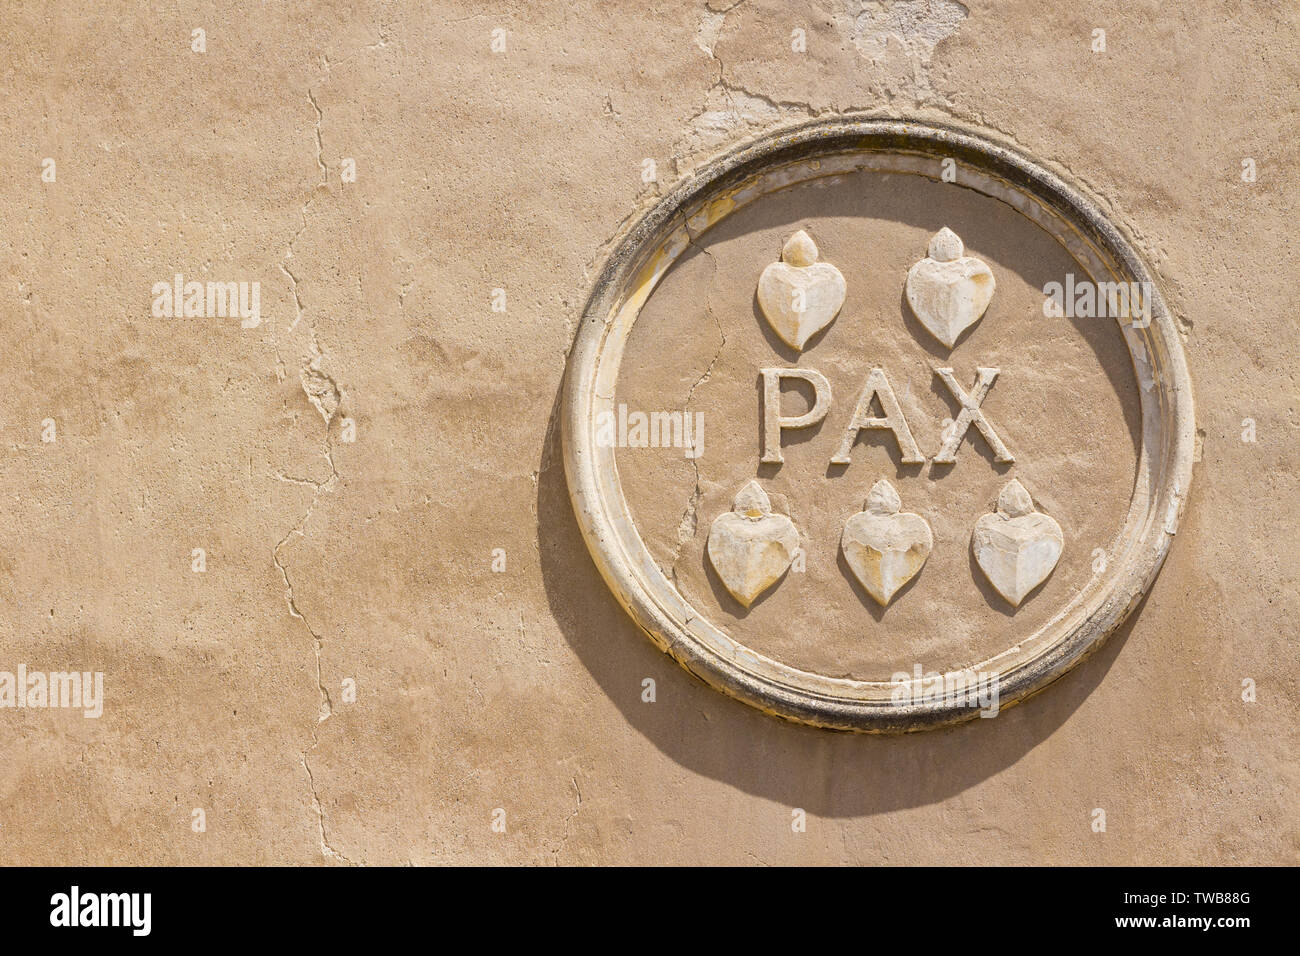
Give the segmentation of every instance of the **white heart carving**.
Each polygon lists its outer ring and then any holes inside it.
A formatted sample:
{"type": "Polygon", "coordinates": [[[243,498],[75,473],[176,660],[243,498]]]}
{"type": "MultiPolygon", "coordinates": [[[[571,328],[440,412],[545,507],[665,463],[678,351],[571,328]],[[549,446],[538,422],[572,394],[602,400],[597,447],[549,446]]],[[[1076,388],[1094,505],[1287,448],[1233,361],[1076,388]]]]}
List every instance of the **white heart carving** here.
{"type": "Polygon", "coordinates": [[[1063,534],[1059,523],[1049,516],[1035,511],[1031,498],[1019,481],[1013,479],[1000,492],[996,512],[983,515],[977,522],[972,537],[972,546],[977,563],[994,588],[1013,606],[1018,607],[1027,595],[1046,580],[1056,566],[1063,549],[1063,534]]]}
{"type": "Polygon", "coordinates": [[[816,245],[807,233],[801,230],[789,238],[782,250],[782,261],[769,264],[760,275],[757,292],[760,307],[769,324],[781,339],[800,352],[810,338],[833,321],[844,304],[846,293],[845,278],[834,265],[817,261],[819,253],[816,245]]]}
{"type": "Polygon", "coordinates": [[[721,514],[711,525],[707,546],[710,561],[728,591],[746,608],[764,591],[784,575],[792,561],[799,542],[797,530],[789,517],[772,512],[769,498],[756,481],[750,481],[735,497],[732,511],[721,514]]]}
{"type": "Polygon", "coordinates": [[[964,255],[962,240],[945,226],[931,239],[927,257],[913,265],[907,276],[906,294],[909,305],[921,324],[944,345],[951,349],[960,335],[982,317],[995,291],[995,279],[989,267],[979,258],[964,255]]]}
{"type": "Polygon", "coordinates": [[[867,498],[863,511],[852,515],[845,524],[841,544],[844,555],[855,575],[874,600],[883,607],[888,605],[894,594],[920,571],[933,547],[933,536],[928,523],[916,513],[900,513],[901,501],[897,492],[887,480],[882,479],[873,486],[867,498]]]}

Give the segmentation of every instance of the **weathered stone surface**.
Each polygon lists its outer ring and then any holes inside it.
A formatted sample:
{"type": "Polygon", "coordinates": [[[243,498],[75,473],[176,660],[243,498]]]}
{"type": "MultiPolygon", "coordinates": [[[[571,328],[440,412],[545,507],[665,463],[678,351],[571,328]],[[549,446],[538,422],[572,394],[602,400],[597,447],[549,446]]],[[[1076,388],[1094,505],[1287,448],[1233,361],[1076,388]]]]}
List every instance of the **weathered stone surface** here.
{"type": "Polygon", "coordinates": [[[1052,573],[1062,553],[1064,540],[1060,524],[1048,515],[1036,512],[1030,495],[1019,481],[1012,479],[999,493],[996,512],[983,515],[977,522],[972,535],[972,547],[978,565],[998,593],[1016,607],[1052,573]]]}
{"type": "Polygon", "coordinates": [[[906,294],[909,305],[920,322],[935,338],[951,349],[963,332],[980,319],[991,301],[996,285],[993,273],[983,261],[975,257],[965,255],[962,240],[950,229],[944,226],[930,241],[927,256],[916,263],[909,271],[906,282],[906,294]]]}
{"type": "MultiPolygon", "coordinates": [[[[1285,129],[1300,85],[1300,9],[1294,4],[1234,4],[1231,29],[1182,29],[1221,16],[1223,3],[1195,0],[1180,8],[1083,0],[1047,21],[1040,2],[695,3],[666,5],[404,3],[132,5],[8,3],[0,39],[6,58],[4,354],[0,664],[105,670],[105,716],[1,710],[0,855],[13,864],[499,863],[1224,865],[1295,862],[1300,841],[1300,699],[1292,693],[1299,558],[1292,529],[1300,479],[1294,373],[1300,362],[1294,307],[1297,139],[1285,129]],[[989,128],[1089,183],[1157,266],[1186,338],[1204,453],[1176,542],[1139,618],[1052,689],[988,722],[892,739],[821,733],[775,721],[702,685],[649,645],[604,584],[576,530],[551,421],[586,286],[617,230],[721,147],[812,115],[853,108],[989,128]],[[149,319],[149,284],[206,269],[205,277],[261,280],[263,323],[149,319]],[[343,400],[331,423],[333,479],[322,417],[301,382],[314,336],[343,400]],[[356,418],[357,442],[340,443],[339,415],[356,418]],[[189,53],[190,30],[207,29],[208,53],[189,53]],[[190,831],[191,808],[208,808],[207,833],[190,831]],[[189,571],[194,547],[207,547],[208,573],[189,571]],[[790,808],[807,809],[807,832],[791,833],[790,808]],[[44,156],[58,160],[58,182],[39,181],[44,156]],[[641,181],[644,158],[659,158],[656,186],[641,181]],[[1088,49],[1093,28],[1106,28],[1109,52],[1088,49]],[[38,440],[44,418],[58,421],[58,443],[38,440]],[[357,182],[339,181],[342,158],[356,158],[357,182]],[[490,310],[493,288],[508,291],[508,313],[490,310]],[[319,721],[322,682],[333,698],[332,717],[319,721]],[[793,28],[806,29],[807,52],[789,51],[793,28]],[[490,829],[495,807],[507,810],[508,833],[490,829]],[[657,703],[642,701],[642,678],[657,681],[657,703]],[[356,679],[357,703],[342,702],[343,679],[356,679]],[[1104,806],[1110,833],[1089,828],[1104,806]]],[[[1055,591],[1085,587],[1135,453],[1123,418],[1139,397],[1126,360],[1093,323],[1035,319],[1041,285],[1071,268],[995,212],[942,206],[957,184],[882,183],[856,208],[835,190],[758,217],[692,262],[707,279],[650,304],[666,328],[626,363],[641,368],[641,407],[703,410],[710,442],[698,464],[674,449],[619,458],[634,511],[699,600],[716,603],[703,550],[710,520],[756,472],[756,367],[778,364],[753,305],[757,275],[807,215],[888,219],[858,244],[810,230],[850,285],[844,310],[807,353],[835,386],[836,406],[820,431],[785,432],[787,462],[763,487],[791,500],[810,563],[750,609],[742,636],[770,654],[799,654],[788,619],[821,636],[802,662],[870,675],[932,663],[1056,606],[1055,591]],[[972,427],[948,481],[891,469],[892,436],[865,433],[839,489],[799,500],[800,488],[823,477],[866,366],[884,364],[925,454],[941,445],[939,420],[958,415],[931,368],[950,364],[967,387],[981,364],[1005,369],[984,405],[1019,460],[1014,471],[1071,536],[1053,576],[1009,620],[976,591],[967,540],[1003,484],[972,427]],[[918,580],[875,622],[852,593],[844,608],[807,599],[850,586],[835,556],[844,522],[880,469],[931,523],[937,543],[918,580]],[[946,355],[910,352],[927,334],[854,306],[871,282],[894,301],[929,236],[946,224],[968,239],[998,276],[986,317],[946,355]],[[1068,456],[1052,438],[1084,437],[1068,456]]]]}
{"type": "Polygon", "coordinates": [[[929,525],[919,514],[900,512],[901,502],[896,489],[887,480],[881,479],[871,489],[862,512],[852,515],[846,522],[841,544],[845,558],[857,578],[873,599],[884,608],[898,591],[919,572],[933,548],[933,537],[929,525]]]}
{"type": "Polygon", "coordinates": [[[835,319],[846,299],[846,282],[839,269],[829,263],[817,261],[819,253],[815,243],[805,231],[801,230],[792,235],[783,248],[781,261],[769,264],[760,276],[757,292],[758,303],[772,328],[787,344],[801,351],[810,338],[828,326],[835,319]]]}
{"type": "Polygon", "coordinates": [[[714,568],[727,590],[745,607],[749,607],[759,595],[784,575],[791,565],[799,540],[797,530],[789,517],[773,512],[769,498],[757,482],[751,481],[735,496],[732,512],[724,513],[714,520],[708,538],[708,554],[714,568]]]}

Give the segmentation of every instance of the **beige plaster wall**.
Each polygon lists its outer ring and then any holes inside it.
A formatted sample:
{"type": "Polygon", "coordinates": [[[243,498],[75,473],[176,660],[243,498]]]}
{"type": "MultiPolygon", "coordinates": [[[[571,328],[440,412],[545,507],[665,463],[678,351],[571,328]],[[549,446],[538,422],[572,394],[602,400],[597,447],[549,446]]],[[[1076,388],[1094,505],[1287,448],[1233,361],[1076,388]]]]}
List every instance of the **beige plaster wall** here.
{"type": "Polygon", "coordinates": [[[1296,809],[1297,347],[1295,307],[1300,9],[1272,2],[898,3],[745,1],[735,4],[188,4],[8,3],[0,13],[0,329],[0,440],[0,669],[103,671],[103,716],[53,709],[0,709],[0,863],[530,863],[1295,862],[1299,840],[1296,809]],[[1089,187],[1141,246],[1181,322],[1196,393],[1201,456],[1178,539],[1142,610],[1096,655],[1043,694],[993,720],[902,738],[859,738],[781,724],[696,683],[638,633],[596,575],[570,511],[553,425],[567,349],[594,270],[618,229],[714,151],[779,124],[849,109],[986,127],[1089,187]],[[151,287],[174,277],[260,283],[262,321],[153,317],[151,287]],[[807,810],[807,833],[791,832],[791,809],[807,810]],[[643,678],[657,681],[656,703],[641,702],[643,678]],[[659,183],[642,182],[644,159],[655,159],[659,183]],[[807,52],[791,51],[792,30],[806,31],[807,52]],[[1092,52],[1093,29],[1106,30],[1106,53],[1092,52]]]}

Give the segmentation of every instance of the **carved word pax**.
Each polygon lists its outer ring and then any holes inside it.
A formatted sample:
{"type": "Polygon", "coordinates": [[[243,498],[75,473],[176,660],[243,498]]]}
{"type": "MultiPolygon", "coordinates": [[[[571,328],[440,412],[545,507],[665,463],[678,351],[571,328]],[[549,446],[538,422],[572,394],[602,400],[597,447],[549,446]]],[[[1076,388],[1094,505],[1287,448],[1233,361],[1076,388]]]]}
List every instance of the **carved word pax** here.
{"type": "MultiPolygon", "coordinates": [[[[784,463],[780,438],[783,430],[809,427],[822,421],[827,416],[832,400],[831,387],[824,375],[812,368],[763,368],[762,464],[784,463]],[[807,381],[812,387],[815,395],[812,407],[802,415],[787,417],[782,415],[781,382],[786,379],[807,381]]],[[[837,451],[830,460],[833,464],[850,464],[852,447],[862,429],[886,430],[892,432],[899,448],[902,464],[921,464],[926,460],[918,447],[883,368],[876,366],[869,372],[837,451]],[[873,399],[884,414],[878,417],[872,414],[873,399]]],[[[933,370],[962,407],[932,461],[938,464],[955,464],[957,451],[969,429],[974,426],[991,448],[998,463],[1010,463],[1016,461],[982,410],[981,405],[1000,372],[997,368],[978,367],[974,384],[969,393],[956,381],[952,368],[940,368],[933,370]]]]}

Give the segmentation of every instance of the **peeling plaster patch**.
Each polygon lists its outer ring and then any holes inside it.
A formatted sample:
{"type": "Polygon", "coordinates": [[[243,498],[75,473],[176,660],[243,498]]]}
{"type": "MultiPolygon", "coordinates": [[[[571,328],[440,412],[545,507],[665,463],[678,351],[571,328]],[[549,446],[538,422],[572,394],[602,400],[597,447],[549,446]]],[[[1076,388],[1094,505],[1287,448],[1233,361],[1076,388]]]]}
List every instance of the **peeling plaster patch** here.
{"type": "MultiPolygon", "coordinates": [[[[934,89],[930,76],[932,56],[938,44],[954,34],[969,15],[969,9],[957,0],[847,0],[836,18],[840,30],[864,60],[862,74],[873,99],[891,102],[900,97],[921,104],[950,105],[946,95],[934,89]]],[[[701,13],[694,44],[717,65],[717,78],[706,93],[703,107],[688,120],[686,131],[675,146],[673,157],[679,176],[690,164],[689,157],[715,152],[718,147],[788,121],[815,117],[819,111],[806,102],[779,100],[736,84],[728,78],[726,65],[715,53],[728,16],[740,3],[716,10],[710,4],[701,13]]]]}
{"type": "Polygon", "coordinates": [[[889,3],[882,0],[868,0],[860,3],[850,3],[850,9],[861,7],[855,18],[852,39],[860,54],[875,61],[884,57],[890,38],[895,38],[913,55],[928,60],[939,42],[954,34],[969,14],[968,8],[955,0],[895,0],[889,3]]]}
{"type": "Polygon", "coordinates": [[[954,34],[969,14],[968,7],[955,0],[850,0],[846,5],[849,22],[848,35],[860,55],[870,62],[873,74],[870,78],[880,94],[891,100],[900,96],[911,97],[920,102],[935,100],[946,102],[947,98],[934,90],[930,80],[931,58],[938,44],[954,34]]]}
{"type": "Polygon", "coordinates": [[[767,130],[778,124],[795,119],[806,119],[819,114],[809,103],[777,100],[719,79],[707,92],[703,108],[689,119],[685,132],[675,145],[673,155],[679,175],[690,165],[689,157],[716,152],[718,147],[767,130]]]}
{"type": "Polygon", "coordinates": [[[685,146],[688,151],[694,152],[710,148],[740,137],[752,129],[771,125],[781,118],[781,110],[769,100],[717,84],[708,91],[703,109],[690,120],[690,128],[685,138],[685,146]]]}
{"type": "Polygon", "coordinates": [[[702,15],[695,39],[696,45],[711,58],[714,56],[714,49],[726,17],[726,12],[719,12],[706,9],[702,15]]]}
{"type": "Polygon", "coordinates": [[[687,130],[674,146],[673,155],[678,175],[682,173],[682,159],[699,153],[712,151],[718,146],[755,131],[770,128],[792,112],[813,116],[813,111],[804,104],[784,103],[728,82],[725,65],[714,53],[728,15],[745,1],[738,1],[715,10],[711,4],[703,10],[695,38],[696,45],[717,66],[717,78],[706,93],[704,106],[687,121],[687,130]]]}

